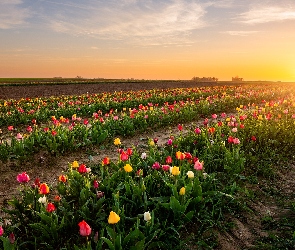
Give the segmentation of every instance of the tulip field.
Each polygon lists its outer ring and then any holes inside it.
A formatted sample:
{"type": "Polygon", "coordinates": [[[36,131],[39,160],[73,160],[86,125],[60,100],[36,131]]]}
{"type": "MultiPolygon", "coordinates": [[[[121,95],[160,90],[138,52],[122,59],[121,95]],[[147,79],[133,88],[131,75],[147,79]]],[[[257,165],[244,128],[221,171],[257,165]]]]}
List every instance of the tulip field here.
{"type": "Polygon", "coordinates": [[[293,177],[295,172],[295,84],[272,83],[264,84],[246,84],[238,86],[220,86],[188,88],[179,88],[108,92],[94,94],[72,95],[15,99],[0,99],[0,166],[13,165],[20,170],[13,181],[18,190],[1,209],[0,226],[0,249],[136,249],[295,249],[295,201],[293,177]],[[41,175],[33,179],[27,170],[21,167],[25,162],[34,169],[34,157],[41,152],[59,158],[77,155],[76,159],[68,162],[64,170],[56,169],[56,177],[53,183],[44,182],[41,175]],[[245,240],[237,240],[244,232],[239,234],[238,220],[250,224],[251,217],[258,220],[245,240]],[[270,210],[262,214],[262,206],[271,201],[276,212],[284,210],[284,214],[276,217],[270,210]],[[166,131],[167,139],[163,142],[152,134],[156,131],[166,131]],[[124,140],[137,137],[137,143],[125,145],[124,140]],[[78,158],[80,152],[88,153],[88,161],[78,158]],[[108,149],[109,155],[100,155],[101,149],[108,149]],[[231,241],[231,248],[220,239],[231,241]],[[89,152],[96,152],[97,156],[94,160],[89,152]]]}

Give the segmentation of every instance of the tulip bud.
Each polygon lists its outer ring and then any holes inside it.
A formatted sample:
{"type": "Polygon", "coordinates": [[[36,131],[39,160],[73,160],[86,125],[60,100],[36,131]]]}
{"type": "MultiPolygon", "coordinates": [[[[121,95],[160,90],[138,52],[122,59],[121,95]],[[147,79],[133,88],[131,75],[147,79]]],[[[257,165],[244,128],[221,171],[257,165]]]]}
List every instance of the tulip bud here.
{"type": "Polygon", "coordinates": [[[179,192],[180,195],[185,195],[185,187],[182,187],[179,192]]]}

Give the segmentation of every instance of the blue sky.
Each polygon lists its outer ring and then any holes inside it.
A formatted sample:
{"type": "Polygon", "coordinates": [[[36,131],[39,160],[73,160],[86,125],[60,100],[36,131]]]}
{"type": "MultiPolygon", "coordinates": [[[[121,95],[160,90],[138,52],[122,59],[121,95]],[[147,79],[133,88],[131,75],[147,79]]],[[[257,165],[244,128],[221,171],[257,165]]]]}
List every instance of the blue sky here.
{"type": "Polygon", "coordinates": [[[214,76],[227,81],[233,76],[238,75],[249,80],[274,80],[295,81],[295,9],[295,0],[286,0],[278,1],[268,0],[256,1],[220,0],[204,1],[182,0],[146,0],[96,1],[92,0],[74,1],[65,0],[61,1],[39,0],[35,1],[23,0],[2,0],[0,4],[0,44],[1,48],[0,77],[51,77],[55,76],[72,77],[79,75],[86,77],[125,78],[130,77],[152,79],[189,79],[195,76],[214,76]]]}

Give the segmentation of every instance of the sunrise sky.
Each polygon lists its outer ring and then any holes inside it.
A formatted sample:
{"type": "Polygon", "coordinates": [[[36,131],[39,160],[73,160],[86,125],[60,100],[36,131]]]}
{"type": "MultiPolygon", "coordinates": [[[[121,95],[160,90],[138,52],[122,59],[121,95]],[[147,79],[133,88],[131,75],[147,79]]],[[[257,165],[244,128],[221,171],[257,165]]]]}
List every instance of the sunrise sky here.
{"type": "Polygon", "coordinates": [[[98,78],[175,79],[190,79],[195,76],[213,76],[226,81],[237,75],[247,80],[295,81],[295,0],[208,0],[79,0],[0,0],[0,77],[73,77],[98,78]]]}

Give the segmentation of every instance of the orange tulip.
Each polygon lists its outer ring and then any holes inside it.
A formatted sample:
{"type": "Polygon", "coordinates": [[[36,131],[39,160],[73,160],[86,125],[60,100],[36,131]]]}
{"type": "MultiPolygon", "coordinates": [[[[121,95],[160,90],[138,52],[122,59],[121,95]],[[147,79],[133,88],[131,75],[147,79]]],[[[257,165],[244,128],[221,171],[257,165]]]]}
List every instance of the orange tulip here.
{"type": "Polygon", "coordinates": [[[50,192],[49,189],[48,185],[46,183],[42,183],[41,185],[40,183],[39,192],[41,194],[48,194],[50,192]]]}

